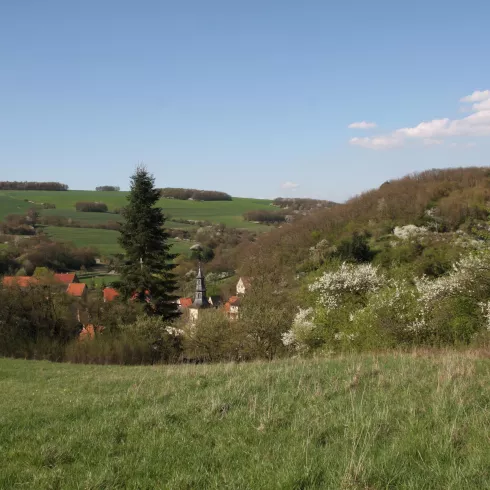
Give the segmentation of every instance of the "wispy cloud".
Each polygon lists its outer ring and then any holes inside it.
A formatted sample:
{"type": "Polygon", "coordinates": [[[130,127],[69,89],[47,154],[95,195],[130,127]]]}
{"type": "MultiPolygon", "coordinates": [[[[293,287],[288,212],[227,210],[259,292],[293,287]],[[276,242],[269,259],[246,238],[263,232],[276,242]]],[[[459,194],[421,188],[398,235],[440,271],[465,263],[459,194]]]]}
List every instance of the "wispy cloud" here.
{"type": "Polygon", "coordinates": [[[404,127],[387,134],[370,137],[359,138],[357,137],[349,139],[350,144],[376,150],[393,148],[402,146],[409,141],[413,141],[422,140],[424,145],[442,144],[444,139],[448,138],[466,136],[472,137],[477,136],[485,136],[490,135],[490,90],[476,91],[471,94],[460,99],[465,104],[472,104],[469,108],[471,114],[460,119],[453,119],[445,118],[422,122],[413,127],[404,127]]]}
{"type": "Polygon", "coordinates": [[[424,145],[427,146],[441,145],[445,142],[442,140],[427,138],[423,140],[424,145]]]}
{"type": "Polygon", "coordinates": [[[281,188],[287,190],[295,190],[299,188],[300,186],[301,185],[290,181],[287,181],[281,184],[281,188]]]}
{"type": "Polygon", "coordinates": [[[375,122],[359,121],[361,122],[356,122],[349,124],[348,128],[353,129],[369,129],[376,128],[377,124],[375,122]]]}

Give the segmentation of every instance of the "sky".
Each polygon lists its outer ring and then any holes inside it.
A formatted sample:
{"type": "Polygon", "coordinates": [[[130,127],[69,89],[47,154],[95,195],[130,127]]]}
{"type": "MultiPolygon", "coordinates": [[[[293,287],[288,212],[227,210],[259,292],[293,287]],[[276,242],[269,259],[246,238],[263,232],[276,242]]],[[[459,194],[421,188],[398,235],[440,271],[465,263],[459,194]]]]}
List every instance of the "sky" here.
{"type": "Polygon", "coordinates": [[[342,201],[394,178],[431,168],[490,165],[490,65],[488,61],[490,1],[413,0],[409,2],[350,0],[205,0],[86,0],[78,2],[62,0],[0,1],[0,180],[62,181],[74,189],[92,189],[101,185],[117,185],[127,190],[132,170],[142,162],[155,176],[158,187],[187,187],[225,191],[235,196],[269,198],[280,196],[310,197],[342,201]]]}

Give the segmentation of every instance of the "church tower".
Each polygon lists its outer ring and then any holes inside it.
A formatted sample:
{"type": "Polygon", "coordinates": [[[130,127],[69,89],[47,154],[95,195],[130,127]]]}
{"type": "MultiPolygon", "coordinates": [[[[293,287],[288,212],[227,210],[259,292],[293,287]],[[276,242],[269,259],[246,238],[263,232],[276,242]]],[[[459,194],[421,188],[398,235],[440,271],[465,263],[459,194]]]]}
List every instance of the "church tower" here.
{"type": "Polygon", "coordinates": [[[196,287],[194,300],[193,304],[189,307],[190,321],[193,325],[197,320],[199,315],[199,311],[202,309],[211,307],[206,292],[206,290],[204,274],[202,273],[201,264],[199,263],[198,273],[196,277],[196,287]]]}
{"type": "Polygon", "coordinates": [[[193,304],[193,307],[198,308],[205,308],[211,306],[208,299],[206,292],[205,279],[203,272],[202,274],[201,264],[199,263],[198,273],[196,279],[196,285],[195,296],[193,304]]]}

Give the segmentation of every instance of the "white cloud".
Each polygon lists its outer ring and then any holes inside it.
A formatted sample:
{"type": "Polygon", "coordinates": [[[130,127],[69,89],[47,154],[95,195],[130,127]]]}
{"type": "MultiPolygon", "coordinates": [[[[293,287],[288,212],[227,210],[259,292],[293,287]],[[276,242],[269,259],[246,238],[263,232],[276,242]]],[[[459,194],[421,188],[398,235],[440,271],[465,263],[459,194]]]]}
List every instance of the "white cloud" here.
{"type": "Polygon", "coordinates": [[[348,128],[353,129],[369,129],[376,128],[377,124],[374,122],[360,121],[362,122],[357,122],[351,123],[348,127],[348,128]]]}
{"type": "Polygon", "coordinates": [[[387,135],[389,136],[372,137],[374,138],[364,137],[363,138],[355,137],[350,139],[350,144],[353,145],[376,150],[381,149],[387,149],[396,147],[401,145],[401,140],[393,136],[387,135]]]}
{"type": "Polygon", "coordinates": [[[455,137],[459,137],[490,136],[490,90],[484,91],[477,91],[472,94],[462,98],[461,101],[473,103],[471,107],[472,114],[460,119],[453,119],[445,118],[422,122],[413,127],[406,127],[398,129],[388,134],[380,135],[372,137],[356,138],[350,139],[350,144],[376,150],[392,148],[402,146],[409,141],[413,141],[422,140],[424,145],[443,144],[444,138],[455,137]]]}
{"type": "Polygon", "coordinates": [[[281,188],[287,190],[295,190],[300,187],[300,184],[294,183],[290,181],[287,181],[281,184],[281,188]]]}
{"type": "Polygon", "coordinates": [[[475,91],[470,95],[464,97],[460,99],[460,102],[477,102],[489,99],[490,97],[490,90],[480,91],[476,90],[478,91],[475,91]]]}
{"type": "Polygon", "coordinates": [[[423,140],[423,142],[425,146],[441,145],[445,142],[442,140],[427,138],[423,140]]]}

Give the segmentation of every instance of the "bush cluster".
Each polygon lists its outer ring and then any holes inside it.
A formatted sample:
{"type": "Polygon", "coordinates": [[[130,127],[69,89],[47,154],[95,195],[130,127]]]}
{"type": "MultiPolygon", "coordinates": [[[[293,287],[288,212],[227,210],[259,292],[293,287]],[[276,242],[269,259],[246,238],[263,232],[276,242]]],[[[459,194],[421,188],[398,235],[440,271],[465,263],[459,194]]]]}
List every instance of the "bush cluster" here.
{"type": "Polygon", "coordinates": [[[285,222],[286,220],[286,214],[281,211],[257,210],[253,210],[247,212],[243,214],[243,218],[247,221],[263,223],[269,224],[285,222]]]}
{"type": "Polygon", "coordinates": [[[96,187],[95,191],[120,191],[120,187],[118,186],[109,186],[105,185],[107,186],[100,186],[96,187]]]}
{"type": "Polygon", "coordinates": [[[4,181],[0,183],[0,190],[24,190],[47,191],[68,191],[68,185],[57,182],[30,182],[4,181]]]}
{"type": "Polygon", "coordinates": [[[96,202],[80,201],[75,204],[75,207],[77,211],[82,212],[100,212],[104,213],[108,212],[108,208],[106,204],[102,202],[96,202]]]}
{"type": "Polygon", "coordinates": [[[190,199],[198,201],[231,201],[232,197],[228,194],[223,192],[215,191],[210,191],[193,189],[181,188],[164,188],[159,190],[163,198],[171,198],[181,200],[188,200],[190,199]]]}

